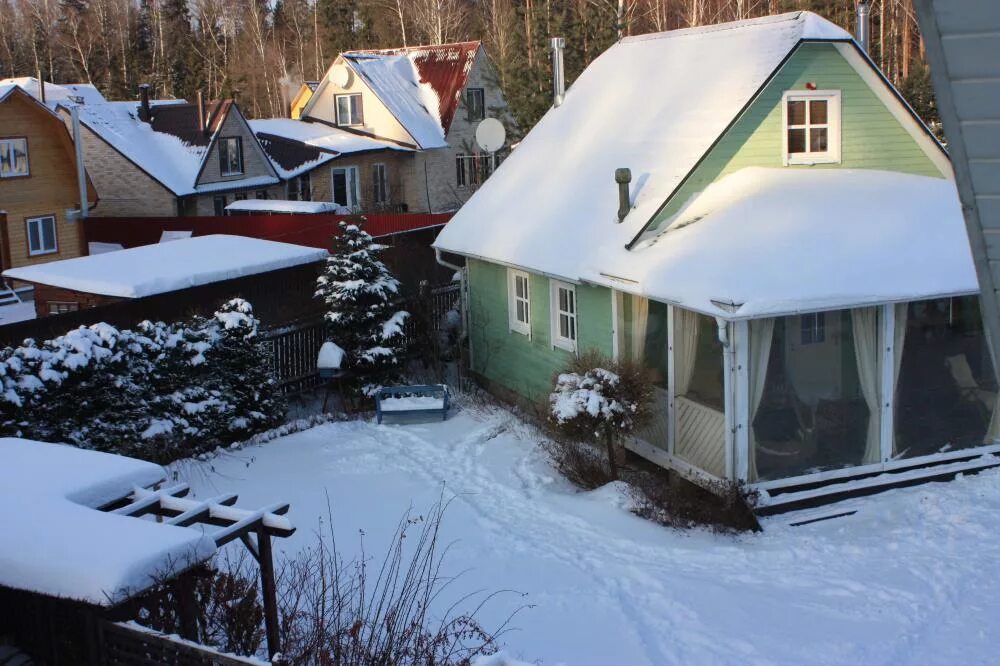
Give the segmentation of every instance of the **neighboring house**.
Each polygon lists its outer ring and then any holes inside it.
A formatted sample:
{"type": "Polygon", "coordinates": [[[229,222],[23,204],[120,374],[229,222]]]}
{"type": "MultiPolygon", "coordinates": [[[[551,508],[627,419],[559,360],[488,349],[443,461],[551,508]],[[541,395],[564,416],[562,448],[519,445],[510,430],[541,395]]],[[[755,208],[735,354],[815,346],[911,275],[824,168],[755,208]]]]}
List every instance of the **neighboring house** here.
{"type": "Polygon", "coordinates": [[[296,120],[300,119],[303,108],[307,105],[313,94],[319,85],[319,81],[307,81],[302,83],[298,91],[290,103],[290,118],[296,120]]]}
{"type": "MultiPolygon", "coordinates": [[[[445,227],[434,247],[465,256],[472,368],[490,387],[521,400],[545,401],[553,378],[574,356],[590,351],[643,364],[656,387],[655,419],[629,446],[641,455],[698,481],[744,481],[761,491],[764,505],[789,505],[845,488],[832,482],[904,470],[912,478],[996,464],[978,456],[1000,449],[997,385],[979,315],[978,288],[947,154],[849,34],[812,13],[798,12],[755,20],[623,39],[594,61],[567,92],[564,104],[548,112],[497,172],[445,227]],[[619,187],[615,169],[630,169],[631,182],[619,187]]],[[[899,475],[883,474],[864,485],[898,482],[899,475]]]]}
{"type": "MultiPolygon", "coordinates": [[[[0,266],[5,269],[75,257],[85,253],[82,224],[76,221],[81,207],[77,165],[72,137],[60,117],[17,85],[0,83],[0,266]]],[[[96,192],[87,178],[87,208],[92,207],[97,200],[96,192]]]]}
{"type": "MultiPolygon", "coordinates": [[[[267,198],[280,196],[284,188],[274,168],[235,102],[226,100],[195,104],[180,100],[149,100],[145,86],[138,102],[106,101],[99,95],[74,95],[85,86],[55,86],[46,83],[46,104],[61,114],[68,124],[71,107],[76,107],[80,113],[85,161],[101,200],[94,215],[151,217],[202,215],[221,215],[227,203],[244,198],[267,198]]],[[[38,97],[38,88],[35,82],[26,88],[38,97]]]]}
{"type": "Polygon", "coordinates": [[[413,170],[415,150],[390,141],[376,139],[317,122],[283,119],[260,119],[249,122],[285,185],[283,198],[294,201],[311,201],[332,202],[353,212],[396,211],[403,212],[410,209],[403,182],[404,175],[413,170]]]}
{"type": "Polygon", "coordinates": [[[509,125],[511,120],[507,105],[481,42],[473,42],[369,51],[349,51],[338,56],[301,112],[301,119],[327,125],[361,136],[366,136],[415,151],[400,175],[402,198],[412,212],[440,212],[458,209],[492,172],[492,156],[480,152],[475,140],[475,129],[485,117],[494,117],[509,125]]]}

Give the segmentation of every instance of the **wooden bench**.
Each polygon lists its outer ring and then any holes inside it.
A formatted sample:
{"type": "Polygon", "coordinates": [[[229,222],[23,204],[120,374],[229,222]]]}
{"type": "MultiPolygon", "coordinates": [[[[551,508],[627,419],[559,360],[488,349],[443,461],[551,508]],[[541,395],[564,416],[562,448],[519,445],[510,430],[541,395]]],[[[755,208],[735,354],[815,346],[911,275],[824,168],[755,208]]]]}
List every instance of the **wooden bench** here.
{"type": "Polygon", "coordinates": [[[418,385],[391,387],[383,387],[377,390],[375,395],[377,423],[381,424],[384,414],[396,416],[422,414],[440,414],[442,421],[447,419],[448,410],[450,405],[450,394],[447,386],[443,384],[434,385],[418,385]]]}

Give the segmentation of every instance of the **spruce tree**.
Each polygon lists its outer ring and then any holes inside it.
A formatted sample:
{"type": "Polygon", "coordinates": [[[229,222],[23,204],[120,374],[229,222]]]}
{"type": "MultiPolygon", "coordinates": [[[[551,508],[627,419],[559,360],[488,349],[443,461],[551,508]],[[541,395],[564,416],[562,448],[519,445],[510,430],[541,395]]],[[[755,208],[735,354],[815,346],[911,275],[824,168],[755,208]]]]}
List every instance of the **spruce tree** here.
{"type": "Polygon", "coordinates": [[[399,282],[378,257],[384,246],[375,242],[370,235],[357,225],[340,222],[341,233],[334,241],[333,253],[328,259],[324,273],[318,279],[316,296],[326,303],[327,337],[345,351],[343,367],[354,379],[355,388],[369,396],[378,386],[396,379],[401,368],[405,341],[403,326],[409,314],[395,305],[399,292],[399,282]]]}

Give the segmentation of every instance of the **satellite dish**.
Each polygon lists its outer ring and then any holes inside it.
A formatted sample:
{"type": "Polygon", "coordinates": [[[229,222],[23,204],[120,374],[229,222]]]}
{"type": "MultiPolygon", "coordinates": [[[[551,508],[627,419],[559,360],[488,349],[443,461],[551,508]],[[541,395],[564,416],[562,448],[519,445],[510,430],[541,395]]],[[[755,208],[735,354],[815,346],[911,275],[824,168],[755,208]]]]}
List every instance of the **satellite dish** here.
{"type": "Polygon", "coordinates": [[[483,150],[492,153],[498,150],[504,145],[506,137],[506,132],[502,123],[494,118],[486,118],[478,124],[475,134],[478,146],[483,150]]]}
{"type": "Polygon", "coordinates": [[[335,85],[340,88],[346,88],[350,85],[352,75],[350,70],[346,65],[338,64],[331,68],[329,76],[329,80],[335,85]]]}

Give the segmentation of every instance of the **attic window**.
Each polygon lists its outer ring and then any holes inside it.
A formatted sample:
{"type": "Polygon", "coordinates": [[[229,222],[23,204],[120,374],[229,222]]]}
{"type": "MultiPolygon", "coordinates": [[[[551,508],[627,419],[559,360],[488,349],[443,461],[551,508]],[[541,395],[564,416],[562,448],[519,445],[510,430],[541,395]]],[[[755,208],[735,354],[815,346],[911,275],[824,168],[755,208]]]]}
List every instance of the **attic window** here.
{"type": "Polygon", "coordinates": [[[337,95],[336,100],[337,125],[342,126],[358,126],[364,124],[363,113],[362,95],[358,93],[353,94],[337,95]]]}
{"type": "Polygon", "coordinates": [[[840,112],[840,91],[789,91],[783,95],[784,155],[784,164],[788,165],[801,164],[836,163],[841,161],[840,112]]]}
{"type": "Polygon", "coordinates": [[[0,178],[8,178],[29,176],[28,150],[27,139],[22,137],[0,139],[0,178]]]}
{"type": "Polygon", "coordinates": [[[220,172],[222,176],[228,176],[241,175],[244,171],[242,141],[241,137],[221,137],[219,142],[220,172]]]}
{"type": "Polygon", "coordinates": [[[477,122],[485,119],[485,96],[483,88],[468,88],[466,91],[466,98],[467,120],[470,122],[477,122]]]}

